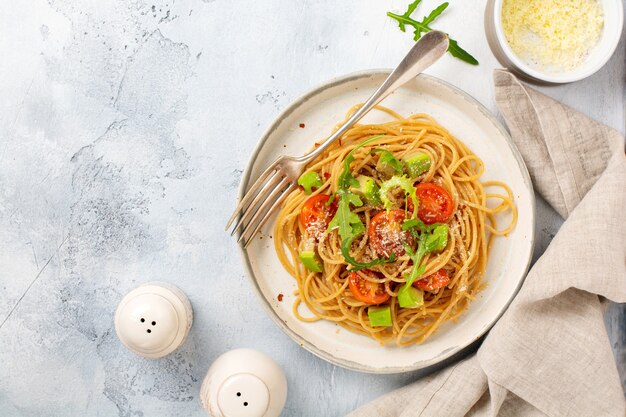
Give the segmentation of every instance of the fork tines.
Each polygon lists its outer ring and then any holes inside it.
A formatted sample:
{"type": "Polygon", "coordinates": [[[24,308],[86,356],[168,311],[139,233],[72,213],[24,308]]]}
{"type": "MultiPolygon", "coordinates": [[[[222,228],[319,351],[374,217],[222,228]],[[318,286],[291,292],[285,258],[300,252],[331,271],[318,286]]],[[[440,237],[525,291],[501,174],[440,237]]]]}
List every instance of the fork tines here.
{"type": "Polygon", "coordinates": [[[268,220],[272,213],[288,195],[290,190],[294,187],[294,183],[289,177],[281,168],[279,164],[275,163],[266,170],[248,190],[238,205],[228,222],[226,228],[227,231],[237,217],[239,217],[233,228],[231,235],[238,234],[238,242],[243,242],[244,247],[248,246],[257,232],[265,223],[268,220]]]}

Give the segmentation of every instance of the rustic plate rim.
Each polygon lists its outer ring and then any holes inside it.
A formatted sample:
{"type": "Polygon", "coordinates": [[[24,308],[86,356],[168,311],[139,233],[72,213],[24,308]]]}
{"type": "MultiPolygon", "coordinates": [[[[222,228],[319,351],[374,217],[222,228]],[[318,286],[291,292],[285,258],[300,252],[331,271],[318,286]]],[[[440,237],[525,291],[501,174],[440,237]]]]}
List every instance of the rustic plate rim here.
{"type": "MultiPolygon", "coordinates": [[[[242,257],[247,276],[268,315],[279,327],[286,334],[301,347],[318,357],[332,364],[354,371],[375,374],[394,374],[414,371],[430,367],[440,363],[473,344],[487,333],[504,314],[519,291],[524,282],[531,264],[535,241],[535,231],[533,226],[530,231],[530,244],[528,252],[528,258],[521,277],[510,297],[498,313],[492,318],[488,322],[472,340],[464,342],[442,351],[436,356],[428,360],[420,361],[408,366],[389,367],[381,368],[369,367],[354,361],[334,357],[331,353],[318,348],[289,327],[278,316],[271,306],[269,301],[263,294],[259,286],[253,270],[246,250],[240,242],[238,246],[242,257]]],[[[338,85],[377,75],[387,75],[393,70],[389,69],[372,69],[349,73],[341,76],[335,77],[308,90],[290,103],[286,108],[277,115],[269,126],[264,132],[251,154],[241,178],[238,193],[238,202],[242,199],[249,184],[250,177],[256,158],[273,132],[278,128],[283,119],[289,116],[310,98],[338,85]]],[[[534,191],[529,172],[520,153],[507,130],[493,114],[481,103],[469,94],[457,87],[437,77],[421,73],[418,77],[440,85],[460,95],[479,110],[483,116],[497,128],[505,139],[520,169],[524,185],[528,188],[531,208],[530,217],[530,224],[535,225],[536,207],[534,191]]]]}

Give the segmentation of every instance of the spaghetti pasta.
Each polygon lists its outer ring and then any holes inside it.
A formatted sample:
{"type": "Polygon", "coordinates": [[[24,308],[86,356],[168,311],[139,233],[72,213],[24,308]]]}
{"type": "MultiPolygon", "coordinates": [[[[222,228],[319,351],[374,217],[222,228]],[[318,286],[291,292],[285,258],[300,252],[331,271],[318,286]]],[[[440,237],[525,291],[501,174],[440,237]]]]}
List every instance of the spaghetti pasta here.
{"type": "MultiPolygon", "coordinates": [[[[321,185],[308,196],[302,188],[292,191],[283,204],[274,227],[274,239],[277,255],[285,269],[295,278],[298,287],[293,308],[294,316],[303,321],[328,320],[354,332],[369,336],[383,343],[393,342],[400,346],[422,343],[446,321],[456,319],[481,290],[492,238],[512,232],[518,219],[511,189],[503,182],[479,182],[485,168],[481,159],[427,114],[418,114],[405,118],[390,109],[378,105],[377,110],[387,113],[393,120],[379,124],[358,124],[350,129],[334,144],[308,166],[306,171],[318,174],[321,185]],[[429,164],[424,171],[409,179],[404,172],[382,172],[381,161],[385,152],[391,160],[401,161],[416,153],[427,155],[429,164]],[[369,200],[354,190],[359,198],[349,197],[342,183],[347,177],[359,176],[373,180],[377,189],[391,190],[383,196],[387,207],[378,199],[369,200]],[[407,308],[398,296],[403,286],[416,288],[422,298],[407,308]],[[440,224],[441,246],[438,250],[428,251],[425,235],[440,224]],[[496,214],[510,212],[511,223],[502,229],[497,228],[496,214]],[[304,252],[315,255],[320,268],[304,264],[300,255],[304,252]],[[372,314],[376,310],[391,314],[391,322],[382,325],[372,314]],[[437,212],[438,204],[445,208],[445,194],[449,195],[449,213],[437,212]],[[338,216],[350,216],[351,221],[336,228],[338,216]],[[353,227],[351,239],[346,240],[341,228],[353,227]],[[392,186],[407,179],[409,184],[403,188],[392,186]],[[486,192],[485,187],[498,187],[502,192],[486,192]],[[436,223],[426,215],[434,209],[436,223]],[[337,202],[345,199],[344,206],[337,211],[337,202]],[[421,225],[421,229],[409,229],[411,224],[421,225]],[[397,177],[391,185],[384,186],[393,177],[397,177]],[[422,258],[413,256],[421,250],[422,258]]],[[[348,113],[348,117],[361,105],[356,105],[348,113]]]]}

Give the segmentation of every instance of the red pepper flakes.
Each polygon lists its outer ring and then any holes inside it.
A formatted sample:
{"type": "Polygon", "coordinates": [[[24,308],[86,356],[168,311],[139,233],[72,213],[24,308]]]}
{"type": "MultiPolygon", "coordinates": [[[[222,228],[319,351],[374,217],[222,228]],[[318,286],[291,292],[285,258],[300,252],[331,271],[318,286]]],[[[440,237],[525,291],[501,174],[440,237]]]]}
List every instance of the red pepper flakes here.
{"type": "Polygon", "coordinates": [[[327,179],[331,177],[331,174],[327,172],[326,171],[323,175],[325,179],[326,178],[327,179]]]}
{"type": "Polygon", "coordinates": [[[301,128],[305,128],[305,124],[304,123],[300,123],[299,126],[301,128]]]}
{"type": "Polygon", "coordinates": [[[283,294],[281,293],[279,293],[277,299],[280,302],[282,302],[283,298],[283,294]]]}

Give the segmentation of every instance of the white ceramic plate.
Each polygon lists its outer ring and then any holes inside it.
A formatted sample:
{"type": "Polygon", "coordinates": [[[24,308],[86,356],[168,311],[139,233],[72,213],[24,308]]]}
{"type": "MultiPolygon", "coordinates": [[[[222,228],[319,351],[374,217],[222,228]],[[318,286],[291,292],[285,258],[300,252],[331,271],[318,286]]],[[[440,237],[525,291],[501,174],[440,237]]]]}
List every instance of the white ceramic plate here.
{"type": "MultiPolygon", "coordinates": [[[[295,281],[282,267],[276,256],[271,236],[275,215],[246,250],[242,249],[243,258],[254,287],[271,317],[292,339],[314,354],[334,364],[357,371],[377,373],[395,373],[415,370],[436,364],[463,349],[486,333],[504,312],[522,284],[531,258],[534,239],[534,196],[529,175],[522,159],[506,131],[480,103],[456,88],[432,76],[420,75],[383,101],[384,105],[402,114],[428,113],[462,141],[485,162],[486,171],[481,180],[497,179],[505,182],[512,188],[519,213],[518,225],[508,238],[495,238],[484,279],[489,284],[456,323],[447,323],[423,344],[406,347],[386,347],[367,337],[352,333],[330,322],[303,323],[292,315],[293,292],[297,287],[295,281]],[[277,300],[279,293],[285,295],[281,303],[277,300]]],[[[309,92],[289,106],[275,121],[261,139],[249,162],[240,186],[240,198],[261,172],[281,154],[302,155],[317,141],[323,139],[354,104],[365,101],[387,76],[390,71],[381,70],[352,74],[331,81],[309,92]]],[[[387,115],[373,110],[361,122],[381,122],[389,119],[387,115]]],[[[503,225],[509,219],[505,216],[500,219],[503,225]]]]}

